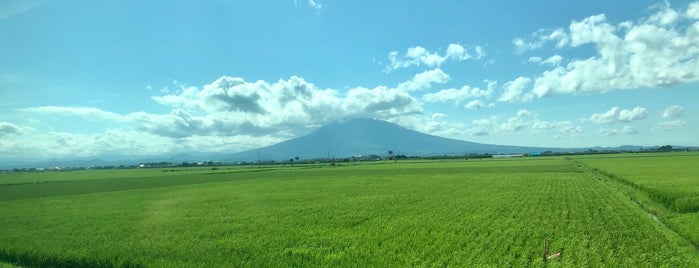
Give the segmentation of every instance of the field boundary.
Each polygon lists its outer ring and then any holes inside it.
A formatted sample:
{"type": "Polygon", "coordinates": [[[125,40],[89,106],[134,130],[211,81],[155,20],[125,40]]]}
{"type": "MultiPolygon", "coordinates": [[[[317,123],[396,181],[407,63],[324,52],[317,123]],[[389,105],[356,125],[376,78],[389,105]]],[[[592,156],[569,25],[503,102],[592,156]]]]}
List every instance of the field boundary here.
{"type": "MultiPolygon", "coordinates": [[[[570,158],[565,158],[568,160],[574,161],[584,172],[589,173],[596,178],[615,182],[633,192],[642,195],[647,198],[649,202],[653,202],[658,206],[670,212],[668,213],[680,213],[664,206],[665,205],[655,200],[645,192],[643,188],[613,174],[608,174],[577,160],[574,160],[570,158]]],[[[666,221],[661,214],[645,204],[645,202],[641,202],[632,196],[628,196],[631,203],[645,211],[652,219],[668,230],[676,234],[696,249],[696,253],[699,254],[699,243],[695,242],[687,235],[674,228],[672,224],[666,221]]]]}

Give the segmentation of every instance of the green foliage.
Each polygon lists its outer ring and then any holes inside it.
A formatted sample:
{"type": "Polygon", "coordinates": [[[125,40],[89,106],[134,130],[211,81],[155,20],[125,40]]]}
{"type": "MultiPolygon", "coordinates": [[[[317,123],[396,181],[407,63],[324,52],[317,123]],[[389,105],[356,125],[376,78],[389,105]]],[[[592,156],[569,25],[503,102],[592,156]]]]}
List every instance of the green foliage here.
{"type": "Polygon", "coordinates": [[[551,252],[563,250],[564,258],[548,263],[552,267],[565,266],[620,267],[699,266],[695,249],[674,233],[656,222],[619,190],[583,171],[572,161],[545,157],[536,159],[436,161],[388,161],[371,164],[236,169],[216,171],[186,170],[179,172],[145,172],[143,177],[110,178],[106,174],[67,182],[43,183],[55,186],[56,190],[30,184],[0,186],[0,194],[11,188],[17,194],[0,202],[0,260],[29,266],[114,267],[255,267],[324,266],[384,267],[447,266],[541,267],[545,236],[549,238],[551,252]]]}

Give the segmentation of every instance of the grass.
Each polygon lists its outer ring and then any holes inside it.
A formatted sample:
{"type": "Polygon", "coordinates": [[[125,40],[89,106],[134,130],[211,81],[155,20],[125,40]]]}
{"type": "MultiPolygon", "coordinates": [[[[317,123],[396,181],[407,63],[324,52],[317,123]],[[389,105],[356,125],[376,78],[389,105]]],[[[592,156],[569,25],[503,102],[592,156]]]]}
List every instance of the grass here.
{"type": "Polygon", "coordinates": [[[615,155],[610,155],[603,157],[580,157],[576,159],[619,181],[632,187],[642,193],[640,194],[629,191],[629,195],[652,213],[659,217],[662,221],[678,231],[695,245],[699,245],[699,165],[699,153],[684,153],[629,154],[615,155]]]}
{"type": "Polygon", "coordinates": [[[100,174],[97,178],[39,184],[0,185],[0,194],[12,189],[13,197],[0,202],[0,260],[29,266],[90,267],[332,266],[455,266],[459,267],[492,266],[540,267],[544,264],[542,259],[544,238],[549,237],[551,251],[563,250],[563,258],[550,262],[549,266],[632,266],[636,267],[699,266],[696,249],[678,235],[652,219],[644,210],[630,202],[626,192],[580,168],[574,162],[558,158],[408,162],[318,167],[247,168],[215,173],[193,170],[163,174],[147,170],[135,177],[100,174]]]}

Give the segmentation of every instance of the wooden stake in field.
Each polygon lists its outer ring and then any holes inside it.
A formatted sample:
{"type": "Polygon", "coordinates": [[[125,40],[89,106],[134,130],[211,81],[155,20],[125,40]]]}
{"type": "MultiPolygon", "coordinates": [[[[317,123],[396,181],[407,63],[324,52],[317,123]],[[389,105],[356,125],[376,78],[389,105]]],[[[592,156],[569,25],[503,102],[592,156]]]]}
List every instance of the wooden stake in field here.
{"type": "Polygon", "coordinates": [[[543,258],[544,267],[547,267],[547,264],[548,260],[556,258],[558,258],[559,262],[563,261],[562,260],[562,251],[559,251],[553,254],[550,254],[549,256],[549,250],[548,237],[545,237],[545,244],[543,258]]]}

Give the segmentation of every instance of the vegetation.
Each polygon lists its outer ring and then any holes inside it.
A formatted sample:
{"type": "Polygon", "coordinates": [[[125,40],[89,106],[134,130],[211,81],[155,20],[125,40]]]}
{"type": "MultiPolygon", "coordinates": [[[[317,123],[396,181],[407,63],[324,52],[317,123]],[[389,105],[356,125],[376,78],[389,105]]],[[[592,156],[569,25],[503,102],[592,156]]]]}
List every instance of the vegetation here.
{"type": "MultiPolygon", "coordinates": [[[[548,157],[526,159],[485,159],[444,161],[410,160],[323,165],[199,168],[169,170],[151,169],[86,171],[41,173],[44,183],[32,183],[32,178],[0,173],[0,261],[29,266],[82,267],[303,266],[491,266],[540,267],[544,265],[544,240],[548,238],[551,253],[561,251],[563,256],[548,261],[548,266],[697,267],[699,262],[695,246],[670,229],[654,220],[643,208],[629,201],[629,195],[642,192],[625,184],[604,178],[572,160],[548,157]]],[[[578,160],[592,166],[594,158],[578,160]]]]}
{"type": "Polygon", "coordinates": [[[592,167],[599,172],[627,185],[635,190],[628,193],[635,201],[642,205],[666,224],[677,230],[694,244],[699,246],[699,178],[696,174],[699,174],[699,153],[688,153],[677,152],[673,153],[638,154],[612,155],[602,157],[580,157],[575,159],[592,167]]]}

